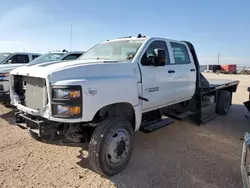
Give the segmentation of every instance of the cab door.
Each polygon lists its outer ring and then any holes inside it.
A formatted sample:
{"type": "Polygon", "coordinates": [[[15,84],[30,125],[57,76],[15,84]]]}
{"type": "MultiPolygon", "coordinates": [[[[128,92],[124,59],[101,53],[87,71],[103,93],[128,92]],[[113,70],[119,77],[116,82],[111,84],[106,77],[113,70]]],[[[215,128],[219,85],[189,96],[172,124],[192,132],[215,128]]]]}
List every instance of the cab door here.
{"type": "Polygon", "coordinates": [[[196,69],[191,53],[185,43],[181,42],[173,41],[169,41],[169,44],[171,49],[171,53],[170,55],[173,60],[172,68],[175,72],[174,76],[174,80],[173,85],[174,83],[175,87],[173,95],[173,99],[175,102],[179,102],[191,99],[195,92],[196,86],[196,73],[197,75],[196,69]]]}
{"type": "Polygon", "coordinates": [[[142,93],[143,97],[149,101],[142,101],[142,111],[144,112],[159,108],[159,107],[164,106],[171,103],[173,99],[172,98],[173,94],[175,93],[176,85],[173,84],[175,77],[175,71],[174,71],[170,61],[169,52],[167,45],[167,41],[163,40],[152,40],[148,42],[147,46],[144,51],[139,64],[141,72],[142,88],[142,93]],[[154,55],[154,49],[158,49],[156,48],[165,49],[166,58],[165,59],[165,66],[161,66],[145,65],[145,61],[149,56],[154,55]]]}

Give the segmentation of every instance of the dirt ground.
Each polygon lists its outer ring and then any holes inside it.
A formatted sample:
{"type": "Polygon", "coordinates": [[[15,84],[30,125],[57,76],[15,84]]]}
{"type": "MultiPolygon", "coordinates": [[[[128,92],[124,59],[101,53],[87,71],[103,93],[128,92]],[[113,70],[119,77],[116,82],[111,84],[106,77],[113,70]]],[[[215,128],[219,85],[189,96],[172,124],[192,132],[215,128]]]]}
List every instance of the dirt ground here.
{"type": "Polygon", "coordinates": [[[225,79],[240,80],[240,84],[237,92],[233,98],[233,105],[228,116],[219,116],[204,125],[199,127],[193,124],[188,120],[176,122],[164,128],[150,134],[146,134],[141,132],[136,132],[136,140],[134,152],[131,160],[127,168],[121,173],[111,178],[102,177],[91,171],[87,157],[87,152],[84,148],[47,144],[38,142],[29,137],[27,131],[13,125],[10,110],[0,106],[0,188],[17,187],[41,187],[45,188],[49,187],[98,188],[113,187],[126,188],[147,187],[161,188],[165,187],[172,188],[242,188],[240,172],[240,162],[242,141],[240,140],[243,136],[244,132],[250,130],[250,122],[244,118],[245,109],[242,102],[248,99],[247,86],[249,86],[249,76],[239,75],[227,75],[205,74],[206,77],[210,77],[225,79]]]}

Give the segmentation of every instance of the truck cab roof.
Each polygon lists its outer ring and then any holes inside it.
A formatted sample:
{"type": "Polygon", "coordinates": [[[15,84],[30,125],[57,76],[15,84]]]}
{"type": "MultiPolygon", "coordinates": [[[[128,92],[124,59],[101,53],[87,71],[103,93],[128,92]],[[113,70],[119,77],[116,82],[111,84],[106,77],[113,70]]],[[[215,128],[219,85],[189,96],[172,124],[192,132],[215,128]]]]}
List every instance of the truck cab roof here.
{"type": "Polygon", "coordinates": [[[165,40],[175,42],[184,43],[186,42],[182,41],[171,39],[160,37],[148,36],[138,37],[140,38],[136,37],[132,37],[128,36],[130,37],[122,37],[109,40],[104,41],[104,43],[109,42],[124,41],[129,41],[127,40],[134,41],[142,41],[140,42],[144,41],[159,40],[165,40]]]}

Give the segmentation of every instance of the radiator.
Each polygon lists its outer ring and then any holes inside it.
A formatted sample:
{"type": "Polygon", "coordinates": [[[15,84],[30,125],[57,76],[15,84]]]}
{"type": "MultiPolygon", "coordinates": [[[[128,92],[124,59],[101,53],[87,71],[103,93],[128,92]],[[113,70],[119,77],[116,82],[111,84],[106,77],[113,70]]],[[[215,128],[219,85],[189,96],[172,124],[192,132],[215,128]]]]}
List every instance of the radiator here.
{"type": "Polygon", "coordinates": [[[25,93],[25,105],[30,108],[33,109],[40,110],[44,108],[47,103],[47,92],[45,79],[32,77],[24,77],[24,81],[26,82],[25,93]]]}

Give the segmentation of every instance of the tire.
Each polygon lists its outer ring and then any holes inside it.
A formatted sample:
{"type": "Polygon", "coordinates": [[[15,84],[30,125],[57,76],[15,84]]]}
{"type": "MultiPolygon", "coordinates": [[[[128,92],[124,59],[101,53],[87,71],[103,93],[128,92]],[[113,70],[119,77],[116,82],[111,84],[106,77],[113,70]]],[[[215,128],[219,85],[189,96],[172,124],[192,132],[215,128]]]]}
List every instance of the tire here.
{"type": "Polygon", "coordinates": [[[222,115],[224,115],[228,114],[231,104],[232,100],[232,96],[230,91],[225,90],[221,90],[220,92],[219,90],[217,102],[216,109],[217,114],[222,115]]]}
{"type": "Polygon", "coordinates": [[[33,132],[28,129],[28,133],[34,140],[42,142],[41,141],[43,140],[38,136],[39,135],[33,132]]]}
{"type": "Polygon", "coordinates": [[[108,176],[112,176],[122,171],[127,165],[132,155],[133,150],[134,146],[134,131],[130,122],[122,118],[112,117],[114,118],[108,118],[99,123],[96,128],[91,138],[89,145],[89,161],[91,166],[93,170],[102,175],[108,176]],[[117,163],[113,162],[118,159],[117,163]],[[119,138],[122,140],[118,142],[119,138]]]}

